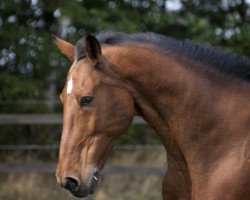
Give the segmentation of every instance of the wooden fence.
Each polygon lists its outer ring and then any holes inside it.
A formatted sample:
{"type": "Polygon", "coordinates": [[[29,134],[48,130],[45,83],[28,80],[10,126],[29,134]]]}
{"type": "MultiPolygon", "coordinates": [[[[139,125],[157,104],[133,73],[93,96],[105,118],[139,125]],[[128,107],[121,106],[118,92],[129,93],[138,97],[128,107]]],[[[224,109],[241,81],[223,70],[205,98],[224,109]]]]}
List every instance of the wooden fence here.
{"type": "MultiPolygon", "coordinates": [[[[62,124],[62,115],[58,114],[0,114],[0,125],[26,125],[30,124],[31,125],[35,124],[38,125],[51,125],[62,124]]],[[[146,123],[142,118],[136,117],[135,117],[133,121],[133,124],[146,124],[146,123]]]]}
{"type": "MultiPolygon", "coordinates": [[[[0,125],[56,125],[62,124],[62,115],[58,114],[0,114],[0,125]]],[[[103,174],[134,175],[144,176],[149,175],[156,175],[163,176],[166,170],[164,167],[137,166],[118,166],[106,165],[103,171],[103,174]]],[[[51,173],[55,173],[56,163],[19,163],[21,164],[13,163],[0,163],[0,172],[5,172],[9,173],[16,172],[28,172],[51,173]]],[[[0,151],[7,150],[41,150],[50,149],[48,150],[58,149],[58,145],[0,145],[0,151]]],[[[164,147],[157,145],[139,145],[135,146],[131,145],[116,146],[115,149],[123,150],[125,149],[144,150],[161,149],[164,147]]],[[[136,116],[133,121],[132,125],[139,124],[146,125],[147,123],[142,119],[136,116]]]]}
{"type": "MultiPolygon", "coordinates": [[[[118,166],[109,165],[105,166],[102,172],[102,174],[107,175],[132,175],[143,176],[152,175],[163,176],[166,170],[166,169],[160,167],[140,166],[118,166]]],[[[51,173],[55,173],[56,165],[56,163],[26,163],[16,164],[4,163],[0,163],[0,172],[5,172],[9,173],[18,172],[26,172],[51,173]]]]}

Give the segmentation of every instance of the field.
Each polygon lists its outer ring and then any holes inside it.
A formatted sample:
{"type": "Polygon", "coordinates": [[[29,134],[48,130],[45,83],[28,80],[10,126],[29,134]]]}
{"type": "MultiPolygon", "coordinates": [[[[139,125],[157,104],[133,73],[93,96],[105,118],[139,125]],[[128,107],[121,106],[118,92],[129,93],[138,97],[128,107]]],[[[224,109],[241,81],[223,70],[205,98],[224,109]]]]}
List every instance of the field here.
{"type": "MultiPolygon", "coordinates": [[[[0,172],[0,199],[11,200],[66,200],[77,199],[68,192],[57,185],[54,173],[48,173],[20,172],[8,173],[0,172]]],[[[135,200],[139,200],[143,199],[148,200],[152,200],[161,199],[161,190],[162,176],[156,175],[135,175],[113,174],[107,174],[102,177],[102,182],[100,187],[94,195],[87,198],[87,200],[128,200],[126,199],[135,200]]],[[[166,168],[166,158],[164,149],[160,148],[161,149],[139,150],[115,150],[106,164],[116,166],[131,166],[154,167],[162,167],[166,168]]],[[[18,154],[13,155],[9,155],[8,163],[13,163],[32,163],[37,162],[39,160],[29,154],[21,159],[18,158],[18,154]]]]}

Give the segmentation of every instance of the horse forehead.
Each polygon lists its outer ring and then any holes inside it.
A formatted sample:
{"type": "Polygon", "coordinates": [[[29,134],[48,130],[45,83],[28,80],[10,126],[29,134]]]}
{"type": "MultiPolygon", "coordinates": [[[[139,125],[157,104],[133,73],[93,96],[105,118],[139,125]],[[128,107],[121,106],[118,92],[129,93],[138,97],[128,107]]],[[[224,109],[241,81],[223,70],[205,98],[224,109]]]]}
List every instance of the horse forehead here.
{"type": "Polygon", "coordinates": [[[73,80],[81,80],[81,78],[87,79],[86,78],[90,76],[91,76],[93,70],[92,66],[90,66],[83,60],[85,59],[83,59],[79,61],[75,61],[72,65],[69,71],[68,75],[68,79],[69,81],[72,76],[73,80]]]}
{"type": "MultiPolygon", "coordinates": [[[[66,90],[67,94],[69,94],[75,91],[81,90],[82,91],[90,91],[96,85],[98,85],[103,81],[104,77],[95,70],[90,68],[90,69],[77,69],[69,73],[67,81],[66,90]]],[[[77,66],[80,68],[80,67],[85,68],[85,66],[77,66]]]]}
{"type": "Polygon", "coordinates": [[[72,92],[73,88],[73,78],[71,77],[67,83],[67,90],[66,88],[67,94],[70,94],[72,92]]]}
{"type": "Polygon", "coordinates": [[[67,94],[70,94],[72,92],[74,85],[73,77],[76,69],[76,65],[77,63],[75,60],[70,68],[69,73],[68,71],[68,76],[66,86],[66,90],[67,94]]]}

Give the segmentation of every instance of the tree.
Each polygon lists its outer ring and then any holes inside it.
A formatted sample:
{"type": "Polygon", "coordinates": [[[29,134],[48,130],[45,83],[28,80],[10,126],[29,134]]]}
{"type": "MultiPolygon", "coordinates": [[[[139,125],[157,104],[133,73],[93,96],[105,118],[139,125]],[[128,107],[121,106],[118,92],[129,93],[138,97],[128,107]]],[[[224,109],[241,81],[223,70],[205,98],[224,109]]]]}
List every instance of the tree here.
{"type": "Polygon", "coordinates": [[[160,33],[182,39],[189,39],[197,42],[208,43],[222,47],[228,51],[240,53],[250,57],[250,2],[245,0],[128,0],[62,0],[58,1],[44,0],[0,0],[0,7],[0,112],[24,112],[28,113],[33,112],[61,112],[60,106],[54,106],[53,101],[54,96],[59,94],[63,86],[70,62],[57,50],[50,35],[55,34],[73,43],[86,34],[108,30],[128,32],[139,31],[151,31],[160,33]],[[46,99],[52,99],[51,104],[46,104],[46,99]],[[25,99],[26,104],[21,104],[25,99]]]}

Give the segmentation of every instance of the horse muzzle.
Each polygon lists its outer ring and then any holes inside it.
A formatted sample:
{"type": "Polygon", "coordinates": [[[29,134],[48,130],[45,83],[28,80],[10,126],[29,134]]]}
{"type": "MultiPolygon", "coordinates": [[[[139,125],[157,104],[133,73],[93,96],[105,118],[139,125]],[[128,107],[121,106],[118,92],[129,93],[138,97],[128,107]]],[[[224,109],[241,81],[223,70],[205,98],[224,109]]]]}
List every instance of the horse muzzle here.
{"type": "Polygon", "coordinates": [[[101,181],[101,178],[98,171],[97,171],[93,173],[93,174],[86,183],[81,182],[80,180],[74,177],[66,177],[60,184],[61,186],[68,190],[76,197],[82,198],[94,193],[101,181]]]}

